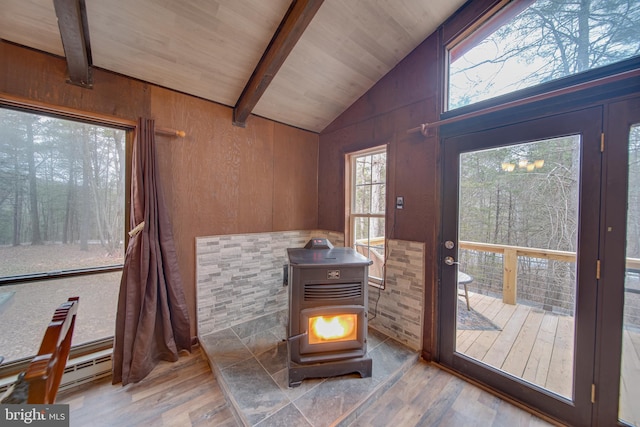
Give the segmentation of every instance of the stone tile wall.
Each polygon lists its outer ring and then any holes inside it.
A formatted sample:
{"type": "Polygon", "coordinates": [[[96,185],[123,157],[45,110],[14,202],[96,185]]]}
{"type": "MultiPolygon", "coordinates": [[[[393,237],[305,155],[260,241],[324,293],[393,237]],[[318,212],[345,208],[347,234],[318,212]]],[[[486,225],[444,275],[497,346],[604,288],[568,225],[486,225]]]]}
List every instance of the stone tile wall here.
{"type": "Polygon", "coordinates": [[[287,309],[287,288],[283,286],[283,265],[287,263],[286,248],[302,247],[311,237],[324,237],[329,239],[334,246],[344,246],[344,234],[319,230],[293,231],[212,236],[196,238],[196,286],[198,335],[203,335],[230,327],[264,315],[287,309]]]}
{"type": "MultiPolygon", "coordinates": [[[[344,246],[344,234],[317,230],[294,231],[201,237],[196,239],[196,261],[198,332],[200,336],[217,331],[269,314],[287,309],[287,288],[283,286],[283,265],[287,263],[286,248],[301,247],[312,237],[326,237],[336,246],[344,246]]],[[[410,241],[388,240],[385,289],[379,291],[374,287],[369,287],[369,325],[415,350],[421,349],[422,341],[424,270],[424,244],[410,241]]]]}
{"type": "Polygon", "coordinates": [[[425,259],[424,255],[425,247],[424,243],[396,240],[388,240],[387,251],[389,252],[386,264],[385,289],[380,290],[370,285],[369,292],[369,325],[415,350],[420,350],[422,346],[422,340],[424,293],[424,267],[425,259]]]}

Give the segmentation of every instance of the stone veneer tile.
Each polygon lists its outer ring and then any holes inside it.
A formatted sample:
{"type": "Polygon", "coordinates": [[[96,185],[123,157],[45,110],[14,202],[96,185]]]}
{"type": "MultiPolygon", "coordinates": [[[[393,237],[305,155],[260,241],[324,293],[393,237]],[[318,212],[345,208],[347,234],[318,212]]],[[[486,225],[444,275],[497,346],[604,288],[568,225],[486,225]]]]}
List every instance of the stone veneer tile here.
{"type": "MultiPolygon", "coordinates": [[[[390,239],[388,243],[388,258],[386,264],[386,274],[385,289],[381,291],[380,297],[377,303],[377,316],[368,323],[374,328],[394,338],[416,351],[422,347],[422,329],[424,290],[424,244],[419,242],[402,241],[390,239]]],[[[374,315],[378,290],[370,287],[369,298],[369,306],[370,318],[374,315]]]]}
{"type": "MultiPolygon", "coordinates": [[[[197,314],[199,335],[204,335],[255,319],[260,324],[259,317],[282,311],[286,318],[287,302],[287,288],[282,286],[283,274],[283,265],[287,263],[286,248],[301,247],[312,237],[326,237],[336,246],[344,246],[344,238],[342,233],[315,230],[294,231],[201,237],[196,239],[197,314]]],[[[424,243],[389,239],[388,244],[389,254],[386,265],[386,285],[377,304],[377,317],[370,321],[371,326],[416,350],[421,348],[424,292],[424,243]]],[[[378,291],[370,287],[369,298],[369,309],[372,316],[378,291]]],[[[256,334],[253,330],[236,331],[242,337],[256,334]]],[[[274,325],[264,325],[267,330],[274,325]]]]}
{"type": "Polygon", "coordinates": [[[198,335],[204,335],[227,328],[266,315],[287,309],[287,288],[283,286],[283,267],[287,262],[286,248],[303,247],[307,241],[313,237],[326,237],[336,246],[344,246],[344,238],[342,233],[318,230],[293,231],[200,237],[196,238],[196,278],[198,335]]]}

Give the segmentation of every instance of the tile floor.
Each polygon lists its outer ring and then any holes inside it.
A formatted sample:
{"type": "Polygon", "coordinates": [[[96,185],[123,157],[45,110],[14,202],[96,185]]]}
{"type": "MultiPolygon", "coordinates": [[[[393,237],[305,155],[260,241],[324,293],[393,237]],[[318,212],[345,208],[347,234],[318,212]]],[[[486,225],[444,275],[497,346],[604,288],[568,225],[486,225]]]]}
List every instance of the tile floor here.
{"type": "Polygon", "coordinates": [[[329,378],[304,380],[300,386],[295,388],[288,388],[286,361],[286,332],[287,312],[283,311],[200,337],[200,342],[221,385],[239,421],[248,426],[307,426],[320,427],[334,425],[348,425],[378,397],[393,385],[418,359],[418,354],[392,339],[372,329],[368,332],[368,356],[373,360],[373,373],[371,378],[362,378],[357,374],[329,378]]]}

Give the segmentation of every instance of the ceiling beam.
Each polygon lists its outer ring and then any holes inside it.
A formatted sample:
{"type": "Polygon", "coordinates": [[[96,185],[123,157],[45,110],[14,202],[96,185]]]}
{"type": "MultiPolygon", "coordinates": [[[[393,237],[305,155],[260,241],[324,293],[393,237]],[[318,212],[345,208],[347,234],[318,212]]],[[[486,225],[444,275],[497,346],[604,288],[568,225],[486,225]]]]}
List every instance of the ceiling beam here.
{"type": "Polygon", "coordinates": [[[317,12],[324,0],[293,0],[288,10],[244,89],[234,108],[233,125],[245,127],[247,119],[270,83],[317,12]]]}
{"type": "Polygon", "coordinates": [[[54,0],[54,5],[63,46],[67,63],[68,73],[68,82],[77,85],[88,88],[92,88],[91,61],[91,55],[89,39],[88,25],[86,15],[86,9],[84,0],[54,0]]]}

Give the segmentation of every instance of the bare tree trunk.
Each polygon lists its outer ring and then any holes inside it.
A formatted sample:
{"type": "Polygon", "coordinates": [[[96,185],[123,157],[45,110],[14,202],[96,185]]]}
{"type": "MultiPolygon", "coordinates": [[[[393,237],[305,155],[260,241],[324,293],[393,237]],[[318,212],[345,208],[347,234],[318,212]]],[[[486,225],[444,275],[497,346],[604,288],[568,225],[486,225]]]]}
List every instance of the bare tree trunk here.
{"type": "Polygon", "coordinates": [[[75,179],[74,163],[73,159],[70,159],[69,175],[65,212],[65,217],[63,227],[63,234],[62,238],[63,244],[71,243],[73,239],[72,225],[73,215],[72,215],[75,204],[76,195],[75,188],[76,184],[75,179]]]}
{"type": "Polygon", "coordinates": [[[83,179],[81,192],[80,215],[80,249],[84,251],[88,251],[89,228],[90,214],[90,185],[91,175],[90,171],[91,167],[90,156],[88,142],[87,128],[83,126],[82,129],[82,149],[83,179]]]}
{"type": "MultiPolygon", "coordinates": [[[[122,131],[117,133],[112,130],[117,156],[117,165],[116,169],[118,173],[117,195],[116,200],[121,201],[125,199],[125,193],[124,189],[125,185],[124,178],[125,174],[124,171],[126,163],[125,150],[126,142],[125,135],[122,131]]],[[[120,241],[125,242],[125,237],[126,227],[124,227],[125,221],[124,209],[125,203],[118,209],[118,213],[114,218],[112,222],[112,236],[115,242],[115,248],[120,248],[120,241]]]]}
{"type": "Polygon", "coordinates": [[[27,136],[27,159],[28,163],[29,185],[30,214],[32,235],[31,240],[31,245],[39,245],[43,244],[40,232],[40,225],[38,208],[37,187],[37,181],[35,163],[35,145],[33,133],[33,119],[29,119],[26,124],[27,136]]]}
{"type": "MultiPolygon", "coordinates": [[[[98,162],[98,157],[97,148],[98,144],[97,137],[97,130],[93,128],[93,142],[90,153],[91,169],[92,173],[88,174],[90,176],[91,182],[90,188],[93,201],[95,219],[100,242],[102,247],[106,248],[108,253],[111,254],[112,250],[109,244],[110,240],[108,235],[108,231],[105,233],[106,224],[105,223],[106,211],[107,207],[105,201],[100,199],[99,188],[99,184],[100,180],[99,173],[100,166],[98,162]]],[[[86,147],[89,149],[88,142],[86,147]]]]}
{"type": "Polygon", "coordinates": [[[500,216],[500,209],[501,211],[500,202],[500,189],[499,186],[496,190],[497,193],[495,209],[495,219],[494,236],[493,241],[494,243],[498,243],[499,232],[500,216]]]}
{"type": "Polygon", "coordinates": [[[577,55],[577,72],[589,69],[589,55],[590,43],[589,30],[590,0],[580,0],[580,12],[578,18],[578,32],[577,55]]]}
{"type": "MultiPolygon", "coordinates": [[[[17,171],[16,172],[15,191],[14,196],[13,219],[13,246],[19,246],[21,243],[20,235],[21,223],[21,216],[22,212],[21,208],[22,204],[22,200],[21,196],[22,190],[19,175],[17,171]]],[[[16,170],[18,167],[17,162],[16,164],[16,170]]]]}

